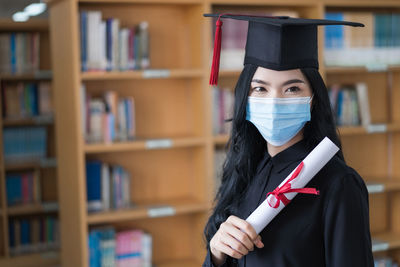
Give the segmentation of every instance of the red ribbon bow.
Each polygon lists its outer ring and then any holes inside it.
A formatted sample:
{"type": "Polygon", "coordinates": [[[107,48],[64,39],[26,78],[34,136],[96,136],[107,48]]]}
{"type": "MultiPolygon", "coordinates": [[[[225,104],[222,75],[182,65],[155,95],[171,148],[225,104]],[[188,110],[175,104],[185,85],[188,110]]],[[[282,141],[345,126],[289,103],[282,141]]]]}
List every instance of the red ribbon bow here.
{"type": "Polygon", "coordinates": [[[290,200],[283,194],[293,192],[308,194],[312,194],[319,195],[319,191],[314,188],[291,188],[291,186],[290,182],[298,176],[302,169],[305,163],[301,162],[297,168],[295,170],[292,175],[281,187],[277,187],[274,191],[267,193],[267,198],[269,194],[274,195],[277,201],[276,201],[275,205],[272,205],[268,199],[268,203],[272,208],[276,208],[280,206],[280,200],[285,206],[290,203],[290,200]]]}

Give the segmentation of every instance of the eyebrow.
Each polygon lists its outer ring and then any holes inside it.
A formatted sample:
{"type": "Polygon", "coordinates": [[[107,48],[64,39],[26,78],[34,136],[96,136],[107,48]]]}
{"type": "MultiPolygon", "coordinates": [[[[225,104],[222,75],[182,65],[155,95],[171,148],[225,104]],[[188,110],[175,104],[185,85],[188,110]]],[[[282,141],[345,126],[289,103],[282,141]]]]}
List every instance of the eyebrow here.
{"type": "MultiPolygon", "coordinates": [[[[298,79],[290,79],[292,80],[288,80],[283,83],[282,86],[284,86],[294,83],[306,83],[302,80],[298,79]]],[[[263,80],[257,79],[253,79],[252,82],[254,82],[266,85],[270,86],[269,85],[271,84],[263,80]]]]}

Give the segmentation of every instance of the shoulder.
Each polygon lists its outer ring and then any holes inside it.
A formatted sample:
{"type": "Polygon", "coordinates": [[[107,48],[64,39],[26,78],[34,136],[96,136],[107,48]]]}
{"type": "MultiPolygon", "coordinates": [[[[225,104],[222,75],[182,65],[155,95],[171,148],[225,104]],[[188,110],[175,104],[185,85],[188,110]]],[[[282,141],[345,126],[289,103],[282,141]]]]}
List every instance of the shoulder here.
{"type": "Polygon", "coordinates": [[[329,186],[337,186],[342,183],[352,184],[357,187],[363,188],[365,185],[364,181],[357,171],[349,166],[341,159],[337,156],[335,156],[325,165],[317,175],[319,179],[323,180],[323,183],[329,186]]]}
{"type": "Polygon", "coordinates": [[[316,175],[315,180],[316,186],[320,187],[321,196],[328,202],[330,198],[339,198],[358,197],[364,198],[368,203],[368,192],[364,181],[360,175],[354,169],[349,166],[341,159],[337,156],[333,157],[322,170],[316,175]]]}

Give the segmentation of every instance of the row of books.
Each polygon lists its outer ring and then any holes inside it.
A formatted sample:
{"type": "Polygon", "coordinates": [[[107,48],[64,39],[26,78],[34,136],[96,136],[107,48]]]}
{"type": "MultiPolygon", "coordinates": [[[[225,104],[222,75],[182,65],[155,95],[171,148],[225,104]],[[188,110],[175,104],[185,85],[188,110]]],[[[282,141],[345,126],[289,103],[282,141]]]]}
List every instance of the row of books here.
{"type": "Polygon", "coordinates": [[[152,239],[151,235],[140,230],[129,230],[117,232],[113,227],[107,227],[99,229],[94,229],[89,232],[89,267],[152,267],[152,239]]]}
{"type": "Polygon", "coordinates": [[[21,205],[25,204],[36,203],[41,200],[41,195],[37,172],[32,171],[28,172],[6,173],[6,188],[7,204],[11,206],[14,205],[21,205]]]}
{"type": "Polygon", "coordinates": [[[47,152],[47,132],[46,127],[39,126],[41,127],[8,127],[3,129],[3,134],[4,158],[6,162],[15,161],[28,161],[37,160],[41,158],[46,158],[47,152]]]}
{"type": "Polygon", "coordinates": [[[51,116],[53,113],[53,103],[50,82],[29,83],[17,82],[19,83],[5,83],[3,87],[2,96],[3,118],[15,119],[39,116],[51,116]]]}
{"type": "Polygon", "coordinates": [[[370,116],[368,94],[368,89],[366,84],[361,82],[354,85],[332,85],[329,89],[329,96],[332,109],[338,126],[354,126],[359,125],[368,126],[371,121],[370,116]]]}
{"type": "Polygon", "coordinates": [[[0,73],[15,74],[27,73],[31,73],[39,69],[39,49],[40,37],[39,33],[0,33],[0,73]]]}
{"type": "Polygon", "coordinates": [[[328,12],[324,15],[326,19],[354,21],[362,23],[366,26],[362,28],[356,27],[351,27],[340,25],[329,26],[325,27],[325,50],[324,52],[325,64],[329,66],[370,66],[371,68],[375,65],[396,65],[400,64],[400,13],[384,13],[362,12],[328,12]]]}
{"type": "Polygon", "coordinates": [[[116,141],[125,141],[132,140],[135,136],[136,129],[135,118],[135,103],[133,97],[119,97],[116,91],[108,91],[101,97],[94,97],[87,93],[85,85],[82,85],[81,89],[82,93],[82,120],[85,139],[88,143],[108,143],[116,141]]]}
{"type": "Polygon", "coordinates": [[[393,259],[392,259],[388,257],[376,257],[378,258],[374,258],[374,267],[397,267],[399,266],[398,263],[394,262],[393,259]]]}
{"type": "Polygon", "coordinates": [[[59,248],[60,241],[59,228],[59,222],[57,217],[49,215],[45,216],[41,216],[26,218],[13,218],[9,220],[9,238],[10,252],[12,255],[16,255],[26,253],[40,252],[59,248]]]}
{"type": "Polygon", "coordinates": [[[86,162],[86,171],[87,193],[87,206],[89,212],[102,211],[106,210],[127,208],[131,207],[130,180],[131,179],[129,174],[123,167],[116,165],[112,165],[96,160],[91,160],[86,162]]]}
{"type": "Polygon", "coordinates": [[[80,14],[80,29],[81,61],[82,71],[101,71],[145,69],[149,68],[150,64],[149,55],[149,27],[148,22],[144,21],[133,27],[121,27],[121,21],[117,18],[107,18],[103,21],[101,11],[82,11],[80,14]]]}
{"type": "Polygon", "coordinates": [[[213,87],[212,91],[213,99],[213,134],[225,134],[229,133],[232,124],[226,120],[231,119],[233,114],[234,96],[232,89],[227,88],[213,87]]]}

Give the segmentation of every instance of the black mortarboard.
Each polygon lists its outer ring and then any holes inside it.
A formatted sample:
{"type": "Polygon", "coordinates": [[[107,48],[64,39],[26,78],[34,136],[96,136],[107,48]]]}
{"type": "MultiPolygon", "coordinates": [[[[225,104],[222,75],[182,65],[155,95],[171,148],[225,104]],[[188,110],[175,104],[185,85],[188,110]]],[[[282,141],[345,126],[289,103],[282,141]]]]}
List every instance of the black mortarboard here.
{"type": "Polygon", "coordinates": [[[218,78],[221,43],[221,29],[222,23],[221,18],[226,18],[249,21],[248,28],[244,64],[252,64],[275,70],[284,70],[309,67],[318,69],[317,28],[318,25],[346,25],[364,27],[362,23],[319,19],[311,19],[293,18],[285,16],[280,16],[276,17],[270,16],[256,16],[233,14],[204,14],[205,17],[217,17],[214,45],[214,52],[210,80],[210,84],[217,84],[218,78]]]}

